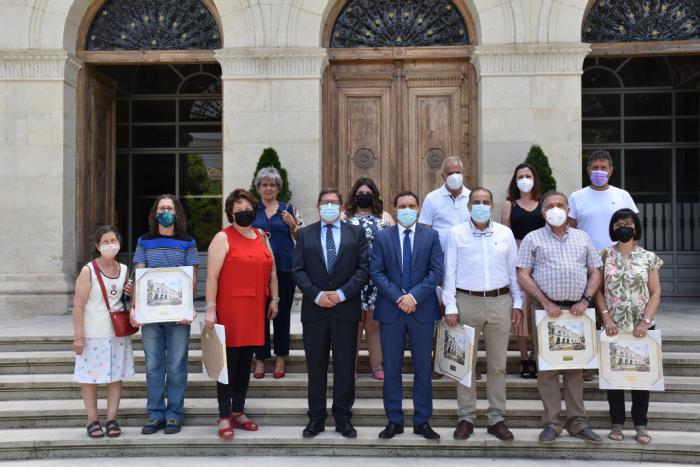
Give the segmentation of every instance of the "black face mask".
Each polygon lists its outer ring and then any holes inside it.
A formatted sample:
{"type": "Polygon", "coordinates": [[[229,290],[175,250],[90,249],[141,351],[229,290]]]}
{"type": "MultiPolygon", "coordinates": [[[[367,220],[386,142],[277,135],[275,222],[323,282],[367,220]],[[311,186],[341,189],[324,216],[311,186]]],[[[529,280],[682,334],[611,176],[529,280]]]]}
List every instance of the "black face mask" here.
{"type": "Polygon", "coordinates": [[[614,230],[614,240],[619,241],[617,242],[625,243],[629,241],[633,238],[635,232],[634,228],[630,227],[623,227],[625,226],[617,228],[619,229],[614,230]]]}
{"type": "Polygon", "coordinates": [[[251,225],[255,219],[256,215],[255,211],[251,210],[245,210],[234,213],[235,222],[238,226],[243,227],[247,227],[251,225]]]}
{"type": "Polygon", "coordinates": [[[357,194],[355,197],[355,201],[358,207],[365,209],[371,207],[373,203],[374,197],[372,194],[367,193],[363,193],[361,194],[357,194]]]}

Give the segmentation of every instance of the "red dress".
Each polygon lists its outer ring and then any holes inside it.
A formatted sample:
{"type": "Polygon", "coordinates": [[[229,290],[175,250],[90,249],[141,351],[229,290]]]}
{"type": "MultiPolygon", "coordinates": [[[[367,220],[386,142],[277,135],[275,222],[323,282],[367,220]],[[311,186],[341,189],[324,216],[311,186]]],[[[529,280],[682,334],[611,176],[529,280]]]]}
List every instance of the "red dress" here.
{"type": "Polygon", "coordinates": [[[273,259],[266,245],[265,239],[258,230],[254,229],[257,235],[255,239],[249,239],[238,232],[233,225],[223,229],[228,239],[228,251],[218,278],[217,305],[217,322],[225,326],[227,347],[257,346],[264,345],[265,306],[268,298],[273,259]]]}

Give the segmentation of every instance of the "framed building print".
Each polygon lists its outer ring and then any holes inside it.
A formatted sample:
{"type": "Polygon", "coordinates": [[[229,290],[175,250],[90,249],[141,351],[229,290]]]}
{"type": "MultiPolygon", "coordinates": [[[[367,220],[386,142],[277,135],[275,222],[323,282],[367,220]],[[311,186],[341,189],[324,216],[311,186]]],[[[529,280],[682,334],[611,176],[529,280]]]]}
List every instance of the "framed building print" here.
{"type": "Polygon", "coordinates": [[[136,320],[143,324],[163,322],[171,322],[183,320],[192,320],[194,316],[193,295],[193,278],[194,271],[192,265],[172,268],[140,268],[135,270],[136,320]]]}
{"type": "Polygon", "coordinates": [[[600,334],[600,368],[599,385],[600,389],[619,389],[664,391],[664,385],[661,332],[657,330],[649,330],[645,338],[635,338],[631,332],[620,333],[615,336],[607,336],[604,330],[600,334]]]}
{"type": "Polygon", "coordinates": [[[434,371],[443,374],[465,386],[470,387],[472,383],[472,370],[475,334],[474,328],[466,325],[459,325],[452,327],[448,326],[444,320],[438,323],[435,353],[434,371]]]}
{"type": "Polygon", "coordinates": [[[595,309],[589,308],[583,315],[575,316],[567,310],[562,310],[562,315],[557,318],[550,318],[544,310],[535,310],[537,336],[538,364],[539,370],[593,369],[599,367],[597,343],[597,338],[595,330],[595,309]]]}

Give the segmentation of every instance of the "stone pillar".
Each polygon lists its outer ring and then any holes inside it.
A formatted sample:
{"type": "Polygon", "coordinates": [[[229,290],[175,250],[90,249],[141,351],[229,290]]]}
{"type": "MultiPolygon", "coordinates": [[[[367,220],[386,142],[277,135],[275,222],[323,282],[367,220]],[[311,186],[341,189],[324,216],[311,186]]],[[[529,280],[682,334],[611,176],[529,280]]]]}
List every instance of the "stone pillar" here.
{"type": "Polygon", "coordinates": [[[278,153],[283,166],[287,169],[291,189],[293,193],[292,202],[301,210],[305,220],[316,218],[314,208],[321,178],[321,78],[327,59],[324,48],[229,48],[217,51],[216,56],[222,67],[223,101],[223,138],[224,196],[237,187],[249,188],[253,177],[256,164],[264,148],[273,147],[278,153]]]}
{"type": "Polygon", "coordinates": [[[59,314],[67,311],[75,277],[75,168],[76,112],[75,97],[77,74],[82,64],[63,50],[36,50],[0,50],[0,211],[2,215],[0,222],[0,317],[42,314],[59,314]]]}
{"type": "Polygon", "coordinates": [[[493,190],[500,208],[505,198],[508,183],[516,165],[524,160],[531,144],[540,144],[548,157],[559,189],[567,195],[580,187],[582,143],[581,128],[581,77],[583,60],[590,51],[588,44],[572,43],[554,43],[550,44],[526,44],[482,45],[475,48],[472,59],[477,72],[479,101],[478,134],[479,180],[485,186],[493,190]]]}

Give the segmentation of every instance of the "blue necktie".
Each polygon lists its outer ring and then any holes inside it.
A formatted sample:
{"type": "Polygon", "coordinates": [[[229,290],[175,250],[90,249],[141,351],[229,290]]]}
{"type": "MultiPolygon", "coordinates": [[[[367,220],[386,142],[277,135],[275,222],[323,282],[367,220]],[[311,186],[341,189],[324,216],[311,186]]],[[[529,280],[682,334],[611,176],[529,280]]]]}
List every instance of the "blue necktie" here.
{"type": "Polygon", "coordinates": [[[402,288],[405,294],[410,290],[410,278],[412,262],[411,234],[411,230],[404,230],[403,253],[403,259],[402,263],[403,267],[402,274],[402,288]]]}
{"type": "Polygon", "coordinates": [[[326,252],[327,270],[329,273],[333,269],[336,259],[337,255],[336,248],[333,236],[333,224],[327,224],[326,226],[327,230],[326,235],[326,252]]]}

